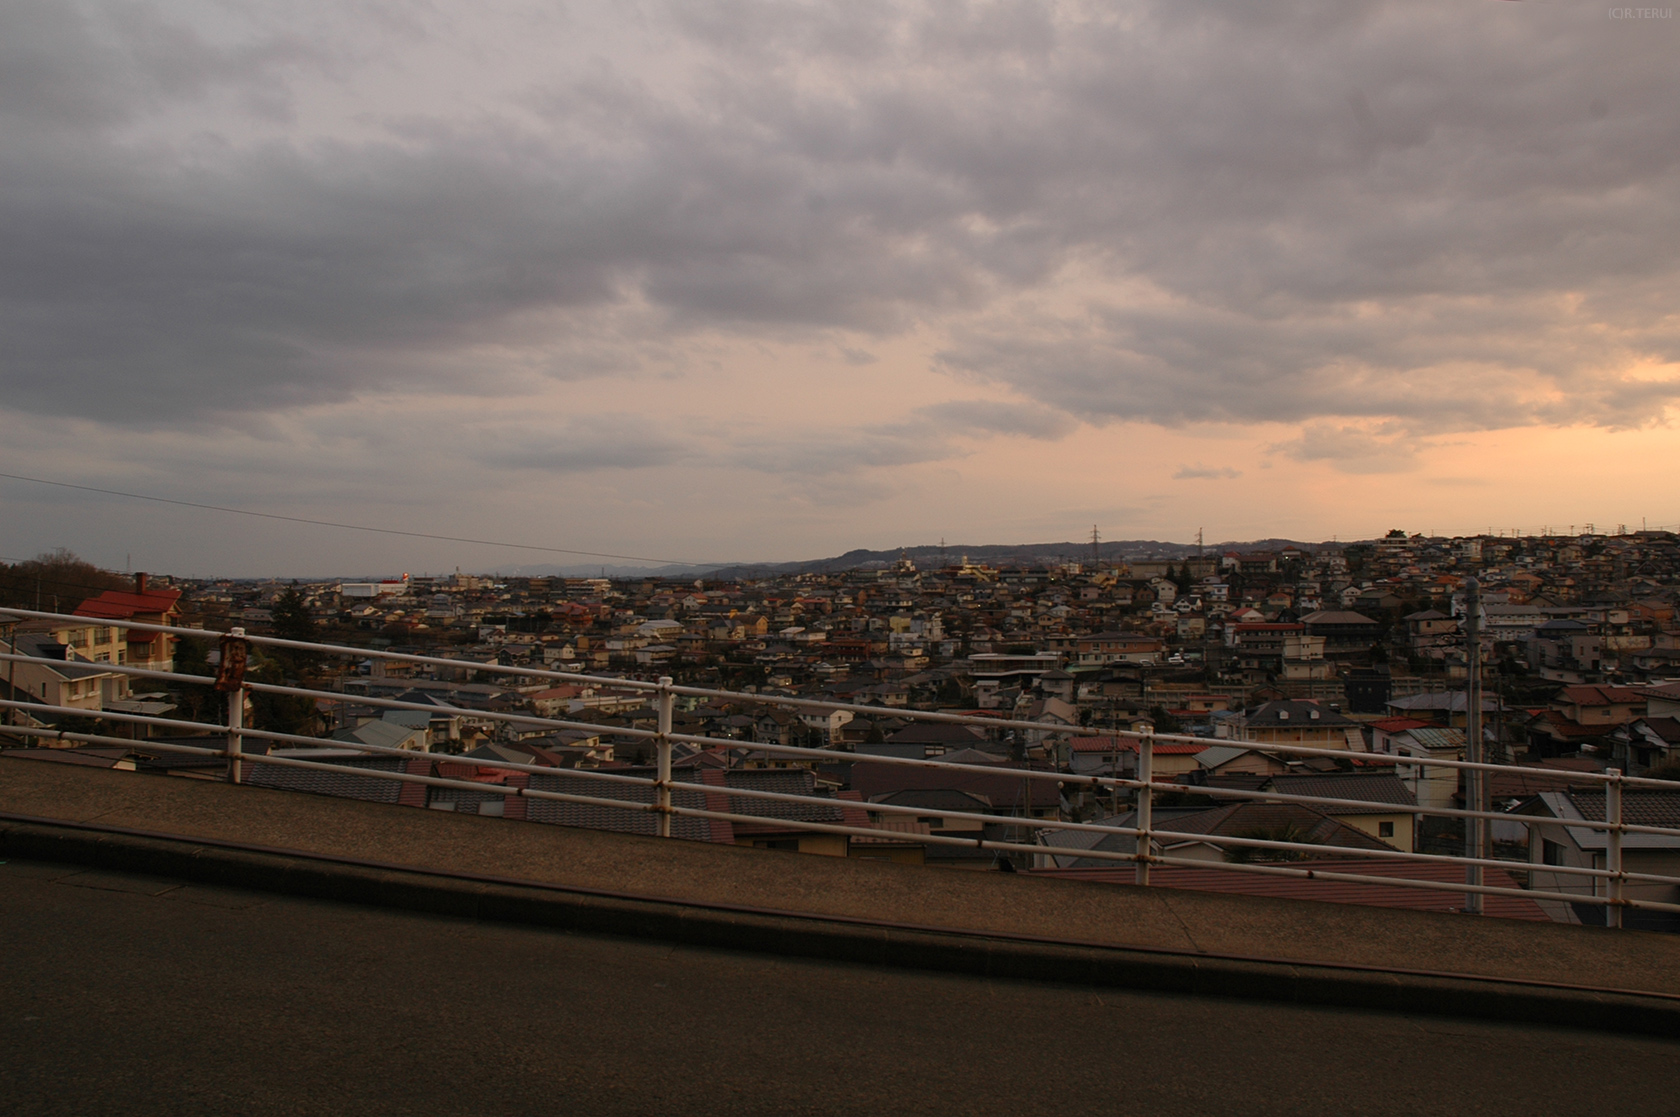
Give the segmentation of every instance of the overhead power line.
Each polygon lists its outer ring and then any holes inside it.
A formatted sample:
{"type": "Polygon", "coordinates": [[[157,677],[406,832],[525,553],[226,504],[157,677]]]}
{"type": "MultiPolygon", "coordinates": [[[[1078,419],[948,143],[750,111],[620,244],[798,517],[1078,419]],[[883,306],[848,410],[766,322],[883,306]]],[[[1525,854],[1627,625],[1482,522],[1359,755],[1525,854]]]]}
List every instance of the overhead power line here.
{"type": "Polygon", "coordinates": [[[251,510],[128,492],[8,473],[0,473],[1,478],[125,498],[291,523],[412,538],[518,549],[546,553],[682,565],[705,565],[688,560],[612,553],[429,533],[261,512],[251,510]]]}

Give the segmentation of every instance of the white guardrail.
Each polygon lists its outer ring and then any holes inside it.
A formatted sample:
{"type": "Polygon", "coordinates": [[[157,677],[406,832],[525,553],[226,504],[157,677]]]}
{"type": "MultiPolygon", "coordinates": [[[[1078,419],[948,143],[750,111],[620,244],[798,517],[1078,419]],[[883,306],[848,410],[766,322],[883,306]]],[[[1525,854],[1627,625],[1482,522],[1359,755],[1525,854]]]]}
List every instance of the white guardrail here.
{"type": "MultiPolygon", "coordinates": [[[[16,700],[0,700],[0,709],[35,714],[84,716],[181,733],[215,733],[222,747],[197,746],[59,729],[49,725],[6,725],[0,734],[228,759],[228,780],[242,783],[247,765],[257,764],[345,773],[345,765],[244,751],[245,739],[412,759],[423,756],[479,768],[575,777],[611,786],[654,789],[651,801],[584,795],[402,772],[355,768],[359,777],[655,814],[658,834],[669,838],[676,816],[858,837],[896,837],[922,844],[1133,863],[1136,883],[1148,885],[1151,866],[1177,866],[1449,892],[1472,897],[1491,895],[1604,906],[1608,925],[1620,927],[1624,908],[1680,912],[1680,904],[1626,896],[1626,884],[1680,886],[1680,877],[1624,869],[1623,842],[1628,835],[1680,836],[1680,829],[1622,822],[1623,793],[1628,787],[1680,792],[1675,782],[1629,777],[1616,770],[1566,773],[1572,784],[1603,786],[1606,819],[1551,819],[1487,811],[1159,782],[1152,777],[1155,745],[1244,743],[1151,732],[1109,731],[1137,744],[1136,778],[885,756],[673,732],[674,698],[697,697],[793,710],[838,711],[984,728],[1068,734],[1066,725],[680,686],[666,676],[655,681],[529,668],[251,635],[238,628],[223,632],[3,607],[0,618],[103,625],[190,638],[292,650],[646,692],[657,711],[657,730],[642,729],[256,682],[223,673],[222,679],[113,664],[71,661],[97,671],[227,690],[225,725],[16,700]],[[705,748],[740,748],[805,761],[898,766],[1055,782],[1060,787],[1135,793],[1135,825],[1131,827],[1045,818],[1012,816],[876,802],[854,804],[870,814],[959,821],[1024,831],[1015,841],[916,833],[700,808],[672,803],[673,788],[736,799],[841,807],[847,800],[672,780],[673,746],[679,743],[705,748]],[[1175,831],[1153,826],[1153,797],[1160,791],[1187,792],[1219,800],[1289,803],[1321,808],[1386,808],[1391,814],[1532,822],[1607,833],[1604,868],[1496,860],[1484,846],[1475,857],[1334,846],[1287,840],[1175,831]],[[657,760],[653,778],[596,769],[554,767],[288,734],[242,725],[249,693],[282,695],[366,706],[464,716],[541,729],[572,729],[652,742],[657,760]],[[1262,851],[1466,867],[1466,883],[1354,873],[1273,863],[1213,861],[1162,854],[1157,847],[1178,840],[1262,851]],[[1478,870],[1487,868],[1587,878],[1592,891],[1582,893],[1483,885],[1478,870]],[[1048,846],[1034,840],[1043,831],[1071,831],[1135,837],[1135,852],[1048,846]]],[[[1555,775],[1542,770],[1433,758],[1394,757],[1400,766],[1555,775]]],[[[1379,754],[1266,742],[1253,744],[1268,753],[1345,760],[1379,754]]],[[[67,661],[19,654],[13,641],[0,661],[62,667],[67,661]]]]}

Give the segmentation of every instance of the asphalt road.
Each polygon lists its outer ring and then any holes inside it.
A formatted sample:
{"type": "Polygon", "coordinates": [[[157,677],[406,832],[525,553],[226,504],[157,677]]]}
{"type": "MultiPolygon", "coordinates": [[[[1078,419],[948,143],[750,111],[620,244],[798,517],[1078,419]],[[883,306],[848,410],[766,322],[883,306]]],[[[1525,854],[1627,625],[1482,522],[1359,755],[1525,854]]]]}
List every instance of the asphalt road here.
{"type": "Polygon", "coordinates": [[[14,859],[0,866],[0,1112],[17,1116],[54,1114],[732,1114],[1273,1114],[1669,1114],[1680,1108],[1680,1043],[1576,1031],[973,979],[584,936],[276,896],[14,859]]]}

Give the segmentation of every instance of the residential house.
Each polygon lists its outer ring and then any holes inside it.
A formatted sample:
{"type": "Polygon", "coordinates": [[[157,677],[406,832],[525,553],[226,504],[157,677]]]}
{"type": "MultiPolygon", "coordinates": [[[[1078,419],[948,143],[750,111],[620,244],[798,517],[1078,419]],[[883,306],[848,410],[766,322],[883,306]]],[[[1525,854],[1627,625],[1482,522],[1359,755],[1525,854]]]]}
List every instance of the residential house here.
{"type": "Polygon", "coordinates": [[[856,754],[867,756],[885,756],[914,759],[943,757],[948,753],[979,748],[988,742],[982,731],[968,725],[934,722],[916,722],[889,735],[884,742],[859,743],[854,746],[856,754]]]}
{"type": "Polygon", "coordinates": [[[348,743],[352,742],[419,752],[429,752],[431,748],[431,736],[429,728],[429,716],[421,712],[424,721],[416,720],[416,724],[403,724],[399,721],[382,719],[366,722],[360,725],[335,731],[332,735],[332,740],[348,743]]]}
{"type": "Polygon", "coordinates": [[[1369,805],[1359,807],[1313,804],[1312,808],[1338,821],[1362,831],[1402,851],[1415,850],[1414,823],[1418,797],[1399,779],[1391,773],[1317,773],[1274,775],[1265,788],[1292,795],[1366,801],[1369,805]]]}
{"type": "Polygon", "coordinates": [[[1378,639],[1382,626],[1375,620],[1356,612],[1344,610],[1322,610],[1302,616],[1301,621],[1308,635],[1324,638],[1326,655],[1334,656],[1366,653],[1378,639]]]}
{"type": "MultiPolygon", "coordinates": [[[[137,573],[135,577],[135,588],[131,591],[109,590],[86,600],[75,610],[75,615],[97,619],[129,621],[160,626],[179,626],[181,590],[170,587],[158,588],[149,586],[146,573],[137,573]]],[[[173,671],[173,652],[178,638],[171,635],[129,628],[125,631],[125,648],[121,662],[134,667],[166,672],[173,671]]]]}
{"type": "MultiPolygon", "coordinates": [[[[1465,730],[1437,726],[1417,719],[1391,718],[1372,723],[1372,752],[1423,760],[1464,761],[1466,754],[1465,730]]],[[[1395,774],[1418,804],[1427,808],[1452,808],[1460,786],[1459,769],[1447,766],[1397,764],[1395,774]]]]}
{"type": "Polygon", "coordinates": [[[1291,744],[1319,748],[1364,751],[1365,745],[1360,726],[1332,708],[1313,700],[1284,699],[1267,702],[1245,713],[1239,720],[1240,739],[1265,744],[1291,744]]]}
{"type": "Polygon", "coordinates": [[[1602,640],[1585,624],[1576,620],[1561,618],[1548,621],[1538,627],[1527,642],[1527,655],[1530,666],[1544,678],[1580,683],[1595,679],[1601,670],[1603,653],[1602,640]]]}
{"type": "MultiPolygon", "coordinates": [[[[1117,776],[1123,778],[1137,778],[1138,739],[1131,737],[1105,736],[1077,736],[1069,743],[1070,769],[1075,774],[1117,776]]],[[[1195,758],[1208,747],[1202,743],[1157,741],[1152,746],[1152,775],[1155,781],[1170,782],[1180,776],[1199,769],[1195,758]]]]}
{"type": "Polygon", "coordinates": [[[8,654],[18,654],[54,662],[9,662],[0,666],[0,683],[6,684],[7,698],[85,711],[100,711],[108,703],[126,699],[130,693],[128,676],[109,671],[76,655],[74,649],[57,641],[49,631],[20,630],[15,633],[13,644],[0,640],[0,647],[8,654]]]}
{"type": "Polygon", "coordinates": [[[1680,718],[1670,716],[1637,718],[1613,730],[1609,736],[1612,747],[1612,763],[1630,775],[1640,775],[1651,768],[1669,763],[1680,756],[1680,718]]]}
{"type": "Polygon", "coordinates": [[[1195,754],[1197,768],[1188,773],[1192,780],[1205,784],[1239,775],[1267,777],[1287,771],[1287,764],[1277,756],[1244,746],[1228,744],[1214,744],[1195,754]]]}
{"type": "MultiPolygon", "coordinates": [[[[1601,878],[1543,871],[1545,866],[1607,868],[1608,832],[1569,823],[1606,820],[1606,791],[1599,785],[1538,794],[1512,812],[1528,821],[1532,889],[1602,897],[1606,886],[1601,878]]],[[[1622,868],[1633,873],[1680,876],[1680,835],[1629,833],[1622,835],[1622,868]]],[[[1622,791],[1622,821],[1630,824],[1658,827],[1680,827],[1680,791],[1627,788],[1622,791]]],[[[1672,904],[1680,902],[1680,886],[1632,880],[1624,884],[1625,897],[1672,904]]],[[[1636,909],[1624,913],[1624,925],[1666,925],[1673,920],[1655,920],[1636,909]]],[[[1581,922],[1603,923],[1602,908],[1596,905],[1574,905],[1581,922]]]]}
{"type": "Polygon", "coordinates": [[[1426,658],[1441,659],[1448,648],[1457,647],[1460,642],[1459,624],[1456,619],[1432,608],[1408,614],[1404,619],[1407,629],[1407,649],[1411,655],[1426,658]]]}
{"type": "MultiPolygon", "coordinates": [[[[1392,851],[1394,846],[1311,808],[1289,803],[1244,802],[1208,809],[1155,809],[1151,825],[1162,833],[1155,842],[1156,855],[1204,862],[1294,860],[1295,856],[1283,851],[1268,851],[1261,847],[1231,845],[1207,840],[1213,836],[1292,842],[1332,847],[1355,855],[1360,851],[1392,851]]],[[[1085,831],[1057,831],[1044,834],[1039,841],[1056,853],[1038,857],[1045,867],[1070,868],[1110,868],[1114,860],[1078,857],[1080,850],[1131,853],[1137,849],[1135,836],[1085,831]]],[[[1136,825],[1135,814],[1130,813],[1103,821],[1121,827],[1136,825]]]]}

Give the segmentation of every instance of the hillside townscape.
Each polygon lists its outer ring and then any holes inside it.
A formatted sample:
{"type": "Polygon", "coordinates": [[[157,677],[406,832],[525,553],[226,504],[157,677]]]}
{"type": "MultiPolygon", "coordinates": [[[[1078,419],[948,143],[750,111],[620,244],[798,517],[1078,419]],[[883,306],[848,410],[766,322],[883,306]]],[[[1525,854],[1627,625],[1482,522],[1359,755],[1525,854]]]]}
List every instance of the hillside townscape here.
{"type": "MultiPolygon", "coordinates": [[[[101,669],[104,664],[211,675],[218,652],[211,642],[100,625],[101,618],[266,635],[368,650],[372,656],[274,647],[254,650],[250,678],[341,695],[336,701],[256,694],[245,725],[313,738],[346,766],[394,764],[347,751],[362,743],[435,757],[430,770],[519,779],[471,760],[552,767],[557,787],[564,769],[646,771],[657,714],[647,693],[612,681],[660,679],[739,695],[676,700],[673,731],[718,742],[676,746],[681,779],[833,797],[838,820],[888,826],[874,803],[1078,821],[1128,819],[1129,797],[1009,778],[1010,768],[1133,777],[1139,731],[1175,737],[1156,747],[1155,774],[1180,786],[1181,810],[1228,833],[1294,833],[1326,827],[1313,843],[1357,850],[1454,851],[1464,840],[1456,819],[1413,815],[1407,808],[1463,805],[1458,771],[1403,761],[1466,758],[1466,579],[1479,581],[1485,755],[1512,768],[1490,790],[1499,809],[1530,810],[1581,772],[1671,773],[1680,736],[1680,539],[1668,532],[1439,538],[1394,531],[1374,541],[1155,556],[1090,554],[1083,563],[988,565],[954,553],[942,564],[910,558],[759,578],[408,576],[362,581],[198,581],[102,572],[61,553],[7,570],[10,603],[33,607],[44,588],[79,621],[23,620],[7,628],[7,641],[39,661],[12,666],[8,696],[63,710],[11,715],[134,738],[126,749],[94,750],[108,763],[189,775],[192,764],[146,743],[193,739],[101,719],[123,712],[216,724],[226,717],[205,689],[101,669]],[[1389,805],[1352,811],[1214,804],[1194,789],[1223,786],[1366,799],[1389,805]],[[991,766],[995,774],[928,773],[856,762],[871,756],[950,759],[991,766]],[[909,710],[968,715],[1034,726],[912,723],[909,710]],[[1281,755],[1266,745],[1321,746],[1340,757],[1281,755]],[[764,745],[822,749],[831,760],[775,754],[764,745]]],[[[900,818],[879,842],[715,824],[690,836],[779,847],[989,868],[992,854],[915,841],[918,834],[955,833],[932,818],[912,824],[900,818]]],[[[1021,869],[1114,871],[1075,852],[1021,860],[1021,869]]],[[[1525,826],[1495,832],[1500,856],[1529,862],[1532,846],[1525,826]]],[[[502,798],[436,789],[427,805],[465,810],[502,798]]],[[[279,786],[308,786],[309,776],[260,765],[249,778],[279,786]]],[[[610,814],[586,824],[636,830],[649,820],[610,814]]],[[[1083,839],[1046,830],[1046,850],[1083,839]]],[[[973,836],[1006,834],[1001,824],[973,823],[973,836]]]]}

